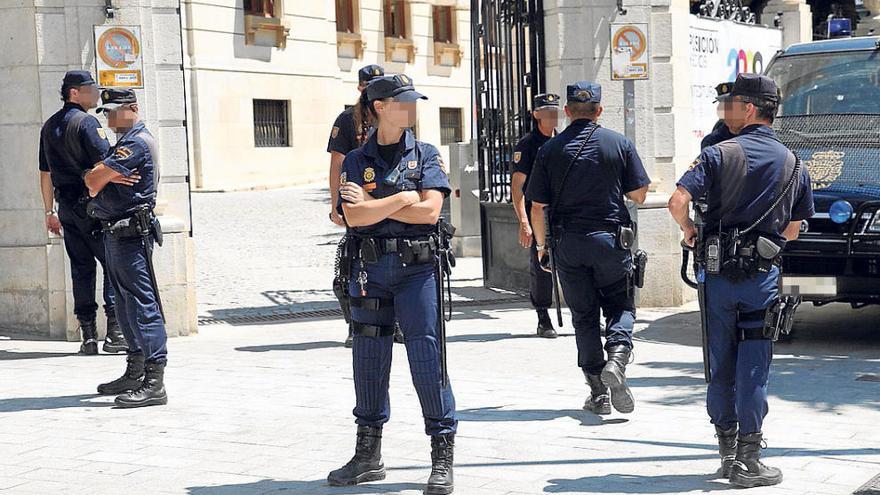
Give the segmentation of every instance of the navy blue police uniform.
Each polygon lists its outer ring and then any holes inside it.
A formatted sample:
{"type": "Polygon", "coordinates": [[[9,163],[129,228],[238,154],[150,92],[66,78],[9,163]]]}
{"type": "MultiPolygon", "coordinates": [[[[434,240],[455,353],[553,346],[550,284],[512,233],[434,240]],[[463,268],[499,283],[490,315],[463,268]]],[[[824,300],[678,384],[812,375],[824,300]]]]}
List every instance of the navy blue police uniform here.
{"type": "MultiPolygon", "coordinates": [[[[356,128],[355,115],[354,117],[355,106],[351,106],[338,115],[332,127],[327,147],[327,153],[336,152],[346,155],[357,148],[362,144],[358,138],[360,132],[356,128]]],[[[359,83],[362,84],[368,82],[374,78],[383,76],[385,73],[383,67],[376,65],[369,65],[360,69],[358,73],[359,83]]]]}
{"type": "MultiPolygon", "coordinates": [[[[351,264],[350,291],[353,334],[353,362],[356,403],[353,413],[358,425],[358,453],[349,465],[330,474],[330,484],[347,484],[384,478],[378,447],[373,450],[374,468],[369,478],[351,473],[349,466],[364,455],[361,449],[370,449],[369,444],[360,443],[362,435],[374,439],[381,436],[381,428],[390,419],[389,380],[391,367],[393,323],[397,320],[403,333],[413,383],[421,405],[426,434],[431,436],[433,448],[447,448],[450,472],[452,439],[457,428],[455,401],[449,380],[444,378],[441,363],[441,342],[438,318],[437,281],[435,274],[435,255],[428,248],[437,225],[417,225],[386,219],[372,225],[350,228],[349,232],[357,246],[351,264]],[[409,245],[420,246],[412,251],[409,245]]],[[[416,140],[412,129],[406,129],[399,143],[383,146],[378,143],[378,133],[373,133],[362,147],[349,153],[344,162],[340,183],[352,182],[359,185],[376,200],[404,191],[438,190],[448,197],[450,189],[446,168],[436,146],[416,140]]],[[[409,78],[401,74],[374,79],[366,89],[369,102],[392,97],[397,101],[414,101],[427,98],[415,91],[409,78]]],[[[431,491],[435,474],[433,470],[427,493],[451,493],[451,491],[431,491]]],[[[341,195],[337,210],[344,216],[341,195]]],[[[444,455],[434,461],[443,463],[444,455]]]]}
{"type": "MultiPolygon", "coordinates": [[[[98,306],[96,302],[96,260],[105,268],[103,237],[99,224],[86,214],[86,205],[90,199],[82,177],[83,172],[101,161],[106,155],[110,146],[104,131],[97,119],[78,104],[66,102],[61,110],[48,119],[42,128],[39,146],[39,170],[50,173],[58,208],[58,216],[63,228],[65,249],[70,261],[75,316],[82,322],[94,322],[98,306]]],[[[88,71],[70,71],[64,76],[63,89],[96,84],[88,71]]],[[[103,288],[104,311],[111,320],[114,313],[114,294],[105,269],[103,288]]]]}
{"type": "MultiPolygon", "coordinates": [[[[705,281],[708,343],[711,378],[707,393],[708,414],[718,431],[720,441],[725,438],[735,439],[739,435],[740,449],[752,444],[757,458],[763,421],[768,411],[767,390],[774,343],[763,335],[764,313],[779,297],[778,285],[779,269],[775,265],[766,270],[749,270],[725,269],[719,274],[707,274],[702,270],[696,275],[705,281]]],[[[815,212],[807,167],[800,166],[799,176],[794,177],[795,157],[777,138],[772,128],[765,125],[751,125],[742,129],[738,135],[722,143],[706,148],[678,182],[695,200],[703,198],[708,202],[705,223],[706,235],[745,229],[761,218],[781,195],[788,181],[794,179],[794,185],[788,195],[754,230],[750,237],[763,236],[781,246],[785,244],[784,231],[790,222],[808,219],[815,212]]],[[[737,96],[779,102],[775,82],[764,76],[741,74],[728,98],[737,96]]]]}
{"type": "MultiPolygon", "coordinates": [[[[553,249],[562,289],[572,313],[578,351],[578,363],[591,387],[593,400],[607,401],[606,385],[610,386],[611,404],[624,413],[633,410],[632,397],[625,383],[605,383],[608,379],[604,374],[612,364],[620,367],[621,378],[632,348],[632,335],[635,316],[634,293],[630,285],[633,273],[633,262],[630,250],[618,247],[617,230],[632,223],[623,195],[649,185],[650,180],[632,142],[620,134],[602,127],[588,119],[578,119],[540,148],[532,173],[526,195],[529,201],[555,206],[552,219],[555,245],[553,249]],[[606,343],[603,350],[600,332],[600,307],[604,313],[606,343]],[[571,162],[571,167],[562,185],[563,175],[571,162]],[[572,160],[583,143],[583,148],[576,160],[572,160]],[[607,363],[604,350],[609,350],[607,363]],[[558,198],[553,196],[561,190],[558,198]]],[[[596,83],[580,82],[567,87],[567,103],[601,103],[601,87],[596,83]]]]}
{"type": "MultiPolygon", "coordinates": [[[[167,334],[150,258],[154,244],[154,236],[144,236],[138,225],[138,215],[144,215],[153,230],[157,227],[153,213],[159,180],[159,153],[156,141],[143,122],[137,122],[133,127],[120,136],[102,164],[124,176],[140,175],[140,180],[132,186],[108,183],[89,204],[89,213],[104,225],[107,262],[111,281],[117,293],[117,315],[123,331],[130,344],[129,356],[141,356],[148,370],[152,366],[164,367],[167,360],[167,334]]],[[[137,103],[133,90],[107,90],[102,92],[104,104],[99,110],[111,110],[120,105],[137,103]]]]}
{"type": "MultiPolygon", "coordinates": [[[[532,305],[539,313],[539,331],[542,324],[552,330],[552,324],[547,313],[548,308],[552,305],[552,275],[541,268],[537,259],[536,244],[533,239],[530,249],[530,297],[532,305]]],[[[535,128],[523,136],[517,143],[514,149],[512,173],[521,173],[525,175],[525,180],[523,184],[523,194],[526,191],[534,162],[539,150],[552,136],[543,135],[535,123],[535,128]]],[[[548,107],[559,108],[559,96],[554,94],[539,94],[533,98],[533,111],[548,107]]],[[[526,216],[531,224],[531,202],[525,201],[526,216]]]]}

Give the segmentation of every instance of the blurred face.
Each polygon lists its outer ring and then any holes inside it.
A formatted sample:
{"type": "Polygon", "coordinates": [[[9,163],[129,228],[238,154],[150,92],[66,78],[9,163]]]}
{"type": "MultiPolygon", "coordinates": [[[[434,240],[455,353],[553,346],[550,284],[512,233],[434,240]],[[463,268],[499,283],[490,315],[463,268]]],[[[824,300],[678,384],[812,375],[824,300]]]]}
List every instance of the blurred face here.
{"type": "Polygon", "coordinates": [[[722,102],[723,106],[724,120],[728,127],[733,133],[737,134],[745,127],[755,121],[756,113],[757,108],[753,104],[743,101],[741,97],[735,96],[730,101],[722,102]]]}
{"type": "Polygon", "coordinates": [[[107,112],[108,126],[116,131],[123,129],[130,129],[138,121],[137,104],[126,104],[107,112]]]}
{"type": "Polygon", "coordinates": [[[558,125],[559,113],[557,108],[553,107],[544,107],[546,108],[541,108],[533,112],[533,116],[538,121],[540,125],[546,129],[554,128],[558,125]]]}
{"type": "Polygon", "coordinates": [[[399,128],[409,128],[415,125],[417,117],[416,111],[417,107],[417,102],[398,102],[391,99],[375,101],[374,105],[379,117],[379,124],[399,128]]]}
{"type": "Polygon", "coordinates": [[[97,107],[100,96],[100,92],[97,86],[93,85],[89,85],[85,86],[81,86],[70,89],[70,101],[78,104],[87,110],[97,107]]]}

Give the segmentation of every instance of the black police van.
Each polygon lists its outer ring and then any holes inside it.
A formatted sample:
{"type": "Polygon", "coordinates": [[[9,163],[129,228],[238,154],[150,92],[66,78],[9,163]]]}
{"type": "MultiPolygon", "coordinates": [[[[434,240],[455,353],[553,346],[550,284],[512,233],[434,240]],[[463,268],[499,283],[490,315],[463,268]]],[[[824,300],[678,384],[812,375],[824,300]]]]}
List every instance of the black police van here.
{"type": "Polygon", "coordinates": [[[783,101],[774,127],[780,140],[797,154],[810,171],[817,213],[803,224],[799,240],[788,243],[783,255],[782,289],[801,295],[804,300],[818,306],[834,302],[849,303],[854,308],[880,303],[880,37],[860,37],[797,44],[779,52],[765,72],[778,83],[783,95],[783,101]]]}

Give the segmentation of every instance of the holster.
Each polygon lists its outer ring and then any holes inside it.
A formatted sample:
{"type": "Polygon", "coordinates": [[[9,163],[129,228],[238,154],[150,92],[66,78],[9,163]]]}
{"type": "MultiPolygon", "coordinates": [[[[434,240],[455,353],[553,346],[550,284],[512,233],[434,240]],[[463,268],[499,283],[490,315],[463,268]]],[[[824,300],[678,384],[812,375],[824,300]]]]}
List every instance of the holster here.
{"type": "Polygon", "coordinates": [[[351,309],[351,297],[348,290],[347,282],[339,277],[333,279],[333,292],[339,303],[344,319],[347,324],[350,324],[352,320],[351,309]]]}
{"type": "Polygon", "coordinates": [[[633,285],[638,288],[644,288],[646,268],[648,260],[648,256],[646,252],[642,250],[637,250],[633,255],[633,285]]]}
{"type": "Polygon", "coordinates": [[[795,313],[801,302],[801,297],[784,296],[777,299],[767,310],[764,318],[763,333],[764,337],[776,342],[780,335],[787,335],[791,333],[793,325],[795,313]]]}

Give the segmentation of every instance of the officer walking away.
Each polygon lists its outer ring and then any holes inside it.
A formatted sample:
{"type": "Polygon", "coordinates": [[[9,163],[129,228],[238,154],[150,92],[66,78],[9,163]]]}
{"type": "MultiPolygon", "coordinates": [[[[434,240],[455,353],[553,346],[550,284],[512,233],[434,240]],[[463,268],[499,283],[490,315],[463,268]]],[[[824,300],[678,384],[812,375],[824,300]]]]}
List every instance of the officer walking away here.
{"type": "Polygon", "coordinates": [[[719,119],[713,127],[712,131],[703,138],[701,142],[701,150],[732,138],[736,135],[731,132],[728,126],[725,122],[725,109],[728,103],[720,99],[731,92],[733,87],[733,83],[722,83],[716,86],[717,97],[715,101],[717,104],[717,113],[719,119]]]}
{"type": "Polygon", "coordinates": [[[571,123],[566,129],[546,143],[538,153],[525,196],[532,203],[531,221],[539,260],[551,249],[565,298],[571,310],[578,351],[578,365],[582,370],[591,392],[583,407],[597,414],[610,414],[612,404],[618,412],[627,413],[634,411],[634,399],[626,383],[625,370],[631,356],[633,327],[635,318],[633,258],[629,248],[634,238],[634,227],[624,200],[625,196],[639,204],[644,203],[650,181],[632,142],[620,134],[601,127],[597,122],[602,113],[600,84],[583,81],[568,86],[565,113],[571,123]],[[600,307],[605,317],[606,342],[603,350],[600,333],[600,307]],[[549,208],[549,217],[552,240],[546,237],[545,207],[549,208]]]}
{"type": "Polygon", "coordinates": [[[558,120],[559,96],[555,94],[539,94],[534,97],[532,115],[535,121],[534,129],[526,134],[516,145],[513,157],[511,188],[514,210],[520,223],[519,240],[521,246],[530,250],[530,298],[538,316],[537,336],[556,339],[557,335],[547,310],[552,304],[553,281],[551,274],[541,269],[536,253],[536,249],[530,221],[531,203],[526,201],[524,195],[535,158],[540,147],[548,141],[555,133],[558,120]]]}
{"type": "Polygon", "coordinates": [[[107,276],[104,255],[103,235],[97,222],[86,215],[86,207],[89,197],[81,176],[84,170],[93,166],[104,158],[110,146],[103,129],[97,119],[86,112],[97,106],[99,91],[89,71],[74,70],[64,76],[61,92],[65,106],[45,122],[41,130],[39,154],[39,168],[41,172],[41,191],[46,213],[47,230],[59,236],[63,230],[65,248],[70,262],[75,315],[79,321],[82,334],[81,354],[93,355],[98,353],[96,319],[98,306],[95,299],[97,266],[96,259],[102,265],[104,274],[103,291],[104,309],[107,320],[107,333],[103,346],[104,352],[115,353],[127,350],[127,345],[115,317],[113,290],[107,276]],[[58,203],[57,213],[54,207],[55,199],[58,203]]]}
{"type": "Polygon", "coordinates": [[[165,322],[152,262],[153,241],[161,245],[161,230],[153,213],[159,180],[158,148],[155,139],[138,116],[139,108],[134,90],[106,89],[102,93],[103,106],[97,110],[106,112],[109,126],[117,133],[118,140],[106,159],[85,174],[85,182],[94,198],[89,206],[89,214],[101,221],[105,235],[106,257],[110,278],[117,295],[117,317],[130,345],[125,373],[118,379],[98,386],[98,392],[105,395],[116,395],[115,404],[120,407],[129,408],[167,404],[167,396],[164,384],[164,374],[167,358],[165,322]]]}
{"type": "Polygon", "coordinates": [[[457,425],[454,396],[445,369],[445,357],[439,295],[438,258],[448,253],[437,248],[444,243],[437,231],[443,199],[451,192],[446,170],[436,147],[416,140],[411,127],[416,123],[416,101],[427,98],[414,90],[412,80],[404,74],[377,78],[369,84],[361,101],[376,123],[376,130],[362,148],[349,153],[344,162],[341,183],[339,210],[351,228],[355,247],[351,262],[350,290],[354,336],[353,361],[356,404],[353,412],[358,426],[355,456],[344,466],[330,473],[327,480],[333,487],[384,479],[385,470],[381,455],[381,438],[384,424],[389,420],[390,406],[388,390],[392,353],[392,326],[396,317],[403,332],[413,382],[421,405],[426,432],[431,438],[432,469],[425,492],[429,495],[453,493],[453,446],[457,425]]]}
{"type": "Polygon", "coordinates": [[[766,313],[782,311],[778,289],[778,256],[787,241],[798,238],[801,221],[813,216],[814,208],[808,171],[778,139],[771,128],[780,102],[779,89],[771,78],[754,74],[739,74],[730,94],[721,97],[725,104],[725,121],[736,137],[705,149],[680,180],[669,202],[669,210],[683,231],[686,243],[697,246],[697,257],[702,260],[697,277],[704,277],[707,327],[710,377],[707,395],[707,410],[716,430],[722,462],[721,472],[734,484],[745,487],[776,485],[782,481],[781,470],[763,464],[760,460],[763,421],[768,411],[767,388],[774,340],[779,334],[775,324],[765,324],[766,313]],[[697,225],[689,218],[688,207],[691,200],[705,214],[701,223],[702,238],[697,238],[697,225]]]}

